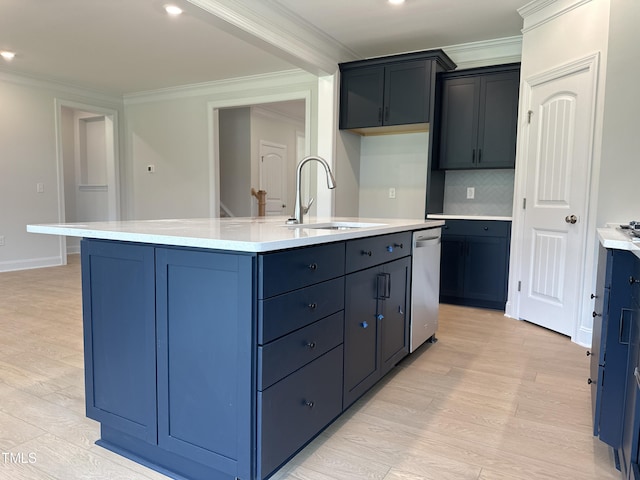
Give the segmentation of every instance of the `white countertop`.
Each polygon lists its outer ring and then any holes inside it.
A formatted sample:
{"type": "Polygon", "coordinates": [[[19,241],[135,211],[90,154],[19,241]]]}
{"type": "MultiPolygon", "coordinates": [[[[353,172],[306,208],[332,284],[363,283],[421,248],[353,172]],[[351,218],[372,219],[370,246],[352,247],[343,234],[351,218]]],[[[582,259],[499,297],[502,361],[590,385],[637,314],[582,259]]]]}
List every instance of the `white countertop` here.
{"type": "Polygon", "coordinates": [[[445,214],[428,214],[427,217],[429,219],[440,219],[444,220],[451,219],[477,220],[494,221],[512,221],[512,217],[508,216],[498,216],[476,215],[467,215],[445,214]]]}
{"type": "Polygon", "coordinates": [[[599,240],[603,247],[611,249],[625,250],[632,251],[640,259],[640,241],[632,241],[630,236],[626,234],[619,228],[611,227],[606,228],[601,228],[597,229],[598,236],[599,240]]]}
{"type": "Polygon", "coordinates": [[[27,232],[35,233],[166,245],[248,252],[264,252],[391,233],[436,227],[444,224],[443,220],[350,218],[345,217],[315,218],[302,225],[285,225],[286,217],[167,219],[161,220],[96,222],[60,224],[27,225],[27,232]],[[330,222],[340,222],[372,224],[358,228],[335,230],[308,228],[314,225],[330,222]]]}

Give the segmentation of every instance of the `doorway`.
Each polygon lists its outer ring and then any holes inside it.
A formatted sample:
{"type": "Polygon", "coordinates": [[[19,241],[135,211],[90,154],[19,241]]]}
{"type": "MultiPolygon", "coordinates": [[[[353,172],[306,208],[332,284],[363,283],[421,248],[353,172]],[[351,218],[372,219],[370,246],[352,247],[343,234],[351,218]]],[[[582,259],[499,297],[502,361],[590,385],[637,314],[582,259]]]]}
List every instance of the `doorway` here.
{"type": "MultiPolygon", "coordinates": [[[[306,91],[272,96],[210,103],[210,162],[211,182],[210,213],[212,217],[225,216],[256,216],[258,212],[257,199],[251,195],[251,189],[260,190],[266,179],[261,177],[261,143],[285,147],[280,153],[286,156],[280,164],[280,176],[276,196],[285,196],[278,200],[279,212],[272,211],[270,215],[289,215],[293,209],[295,189],[295,168],[299,160],[310,151],[310,92],[306,91]]],[[[314,196],[307,188],[306,195],[314,196]]],[[[310,168],[304,175],[310,175],[310,168]]],[[[276,182],[272,176],[269,181],[276,182]]]]}
{"type": "MultiPolygon", "coordinates": [[[[58,157],[60,204],[60,221],[68,223],[116,220],[120,218],[118,197],[116,111],[70,102],[56,102],[56,123],[58,139],[58,157]]],[[[66,238],[61,247],[61,255],[65,263],[67,254],[80,253],[80,243],[78,238],[66,238]]]]}

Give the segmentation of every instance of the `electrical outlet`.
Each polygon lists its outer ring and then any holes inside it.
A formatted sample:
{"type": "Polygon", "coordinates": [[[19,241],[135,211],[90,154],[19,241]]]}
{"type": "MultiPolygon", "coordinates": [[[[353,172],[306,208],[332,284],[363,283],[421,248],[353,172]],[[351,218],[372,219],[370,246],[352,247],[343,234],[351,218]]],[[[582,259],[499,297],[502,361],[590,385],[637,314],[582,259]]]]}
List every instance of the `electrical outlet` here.
{"type": "Polygon", "coordinates": [[[0,246],[4,246],[5,244],[5,236],[1,235],[3,236],[0,236],[0,246]]]}
{"type": "Polygon", "coordinates": [[[43,193],[44,191],[44,183],[37,183],[36,188],[36,192],[39,193],[43,193]]]}
{"type": "Polygon", "coordinates": [[[475,188],[473,187],[467,187],[467,194],[466,198],[469,199],[474,199],[475,197],[475,188]]]}
{"type": "Polygon", "coordinates": [[[392,187],[390,189],[389,187],[388,197],[391,199],[395,199],[396,197],[396,189],[392,187]]]}
{"type": "Polygon", "coordinates": [[[150,164],[148,165],[147,166],[147,172],[150,173],[155,173],[155,165],[151,164],[150,164]]]}

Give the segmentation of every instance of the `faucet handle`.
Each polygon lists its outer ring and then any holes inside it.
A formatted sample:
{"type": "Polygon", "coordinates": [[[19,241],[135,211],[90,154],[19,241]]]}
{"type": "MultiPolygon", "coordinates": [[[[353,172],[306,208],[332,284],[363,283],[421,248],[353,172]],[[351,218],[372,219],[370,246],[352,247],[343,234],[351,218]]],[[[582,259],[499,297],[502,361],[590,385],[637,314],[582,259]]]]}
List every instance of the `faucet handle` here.
{"type": "Polygon", "coordinates": [[[303,214],[307,214],[309,210],[314,202],[314,197],[310,198],[308,205],[304,206],[304,205],[302,206],[303,212],[303,214]]]}

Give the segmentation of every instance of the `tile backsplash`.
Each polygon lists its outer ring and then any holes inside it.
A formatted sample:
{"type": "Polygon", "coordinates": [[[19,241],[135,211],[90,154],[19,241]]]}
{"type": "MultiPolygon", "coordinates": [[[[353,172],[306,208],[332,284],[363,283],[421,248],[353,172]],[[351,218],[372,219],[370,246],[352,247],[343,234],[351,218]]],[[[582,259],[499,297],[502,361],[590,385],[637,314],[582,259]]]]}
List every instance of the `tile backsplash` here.
{"type": "Polygon", "coordinates": [[[457,215],[477,215],[512,216],[512,208],[515,173],[513,169],[489,169],[485,170],[448,170],[445,175],[444,214],[457,215]],[[467,199],[467,187],[475,187],[475,199],[467,199]]]}

